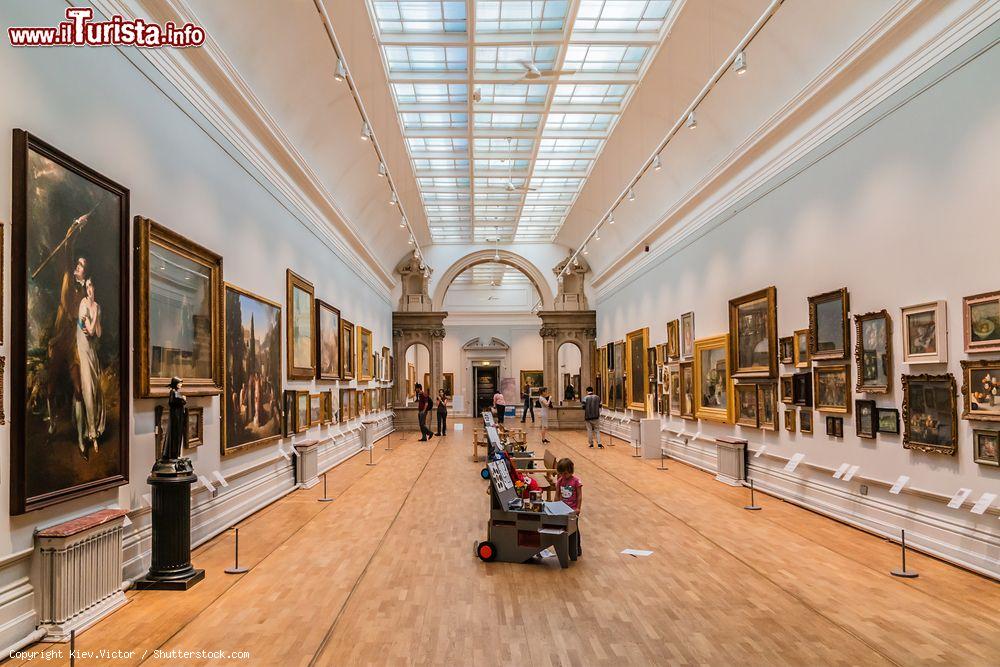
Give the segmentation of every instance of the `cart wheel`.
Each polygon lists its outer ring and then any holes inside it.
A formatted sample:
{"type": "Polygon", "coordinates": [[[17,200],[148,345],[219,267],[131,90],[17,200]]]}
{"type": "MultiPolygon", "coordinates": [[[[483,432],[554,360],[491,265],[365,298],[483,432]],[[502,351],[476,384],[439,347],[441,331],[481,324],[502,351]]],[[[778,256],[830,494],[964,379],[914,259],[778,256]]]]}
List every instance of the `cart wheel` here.
{"type": "Polygon", "coordinates": [[[484,467],[481,471],[481,477],[488,480],[490,475],[489,476],[489,472],[488,468],[484,467]]]}
{"type": "Polygon", "coordinates": [[[496,550],[494,544],[488,541],[484,541],[477,546],[477,554],[480,559],[485,562],[492,562],[496,557],[496,550]]]}

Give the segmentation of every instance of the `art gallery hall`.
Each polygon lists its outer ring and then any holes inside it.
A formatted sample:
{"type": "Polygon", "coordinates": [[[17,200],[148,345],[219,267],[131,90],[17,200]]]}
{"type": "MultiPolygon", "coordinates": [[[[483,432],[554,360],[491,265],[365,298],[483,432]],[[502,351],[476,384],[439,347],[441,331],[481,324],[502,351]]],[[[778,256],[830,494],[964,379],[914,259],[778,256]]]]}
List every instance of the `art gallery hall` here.
{"type": "Polygon", "coordinates": [[[1000,0],[0,0],[0,289],[0,532],[0,665],[873,665],[961,667],[1000,665],[1000,276],[993,264],[1000,234],[1000,0]]]}

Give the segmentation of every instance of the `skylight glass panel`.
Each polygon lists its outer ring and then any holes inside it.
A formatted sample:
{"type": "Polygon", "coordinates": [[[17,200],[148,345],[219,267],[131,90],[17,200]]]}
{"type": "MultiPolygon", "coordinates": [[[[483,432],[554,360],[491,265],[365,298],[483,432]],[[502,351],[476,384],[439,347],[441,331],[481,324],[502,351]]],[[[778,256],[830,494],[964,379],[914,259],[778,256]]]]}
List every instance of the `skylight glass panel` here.
{"type": "Polygon", "coordinates": [[[568,47],[564,65],[566,70],[594,72],[596,71],[629,73],[638,71],[647,52],[649,47],[640,46],[593,44],[586,44],[574,43],[568,47]]]}
{"type": "Polygon", "coordinates": [[[415,45],[387,45],[383,47],[390,72],[431,72],[436,71],[461,72],[466,70],[467,50],[464,46],[452,47],[415,45]]]}
{"type": "Polygon", "coordinates": [[[444,137],[436,138],[424,138],[408,137],[407,143],[412,153],[467,153],[468,149],[468,139],[464,138],[448,138],[444,137]]]}
{"type": "Polygon", "coordinates": [[[513,153],[530,153],[534,144],[534,140],[526,138],[516,138],[508,142],[507,138],[503,138],[493,137],[489,138],[477,137],[474,141],[474,150],[477,158],[493,152],[506,154],[513,153]]]}
{"type": "Polygon", "coordinates": [[[470,161],[462,159],[434,159],[418,158],[413,160],[413,165],[415,170],[420,171],[468,170],[470,161]]]}
{"type": "Polygon", "coordinates": [[[533,177],[530,182],[530,187],[535,188],[540,191],[551,191],[555,190],[577,192],[582,184],[582,178],[572,178],[542,177],[544,178],[533,177]]]}
{"type": "Polygon", "coordinates": [[[398,104],[430,104],[453,103],[468,103],[468,90],[466,84],[406,83],[394,83],[393,88],[398,104]]]}
{"type": "Polygon", "coordinates": [[[567,204],[571,202],[575,196],[575,193],[545,192],[536,192],[528,192],[525,198],[525,205],[545,204],[558,202],[567,204]]]}
{"type": "Polygon", "coordinates": [[[509,180],[505,177],[493,176],[495,177],[476,178],[477,196],[482,190],[482,188],[487,188],[494,191],[506,191],[506,187],[509,183],[513,184],[516,188],[523,188],[526,180],[515,175],[509,180]]]}
{"type": "Polygon", "coordinates": [[[507,171],[522,172],[527,170],[530,164],[528,160],[520,159],[516,160],[488,159],[475,159],[475,168],[476,172],[485,171],[507,171]]]}
{"type": "Polygon", "coordinates": [[[476,31],[486,33],[517,31],[559,31],[563,29],[569,0],[478,0],[476,7],[476,31]]]}
{"type": "Polygon", "coordinates": [[[582,0],[574,24],[574,32],[579,31],[613,31],[626,32],[630,31],[653,32],[658,31],[662,25],[671,5],[671,0],[582,0]]]}
{"type": "Polygon", "coordinates": [[[615,116],[611,114],[577,114],[549,113],[545,127],[545,131],[598,131],[607,130],[615,116]]]}
{"type": "Polygon", "coordinates": [[[386,33],[464,32],[466,28],[465,0],[375,0],[372,4],[375,10],[376,20],[380,32],[386,33]]]}
{"type": "Polygon", "coordinates": [[[404,130],[456,129],[466,129],[468,124],[468,118],[467,113],[405,112],[400,114],[404,130]]]}
{"type": "Polygon", "coordinates": [[[475,113],[475,128],[480,129],[526,130],[532,130],[537,128],[542,115],[535,113],[475,113]]]}
{"type": "Polygon", "coordinates": [[[485,104],[541,104],[545,102],[549,86],[545,84],[512,84],[484,84],[479,87],[481,95],[481,102],[485,104]]]}
{"type": "Polygon", "coordinates": [[[469,187],[469,178],[441,177],[422,177],[417,179],[420,186],[430,188],[450,188],[455,189],[459,188],[466,189],[469,187]]]}
{"type": "Polygon", "coordinates": [[[581,159],[541,159],[536,160],[534,174],[543,173],[547,171],[567,171],[586,172],[589,168],[591,164],[591,160],[581,159]]]}
{"type": "Polygon", "coordinates": [[[623,101],[630,88],[628,84],[558,84],[554,93],[553,104],[620,105],[623,101]]]}
{"type": "Polygon", "coordinates": [[[555,46],[537,46],[533,49],[529,44],[524,45],[494,47],[476,47],[475,64],[477,71],[525,71],[525,62],[533,62],[539,70],[552,69],[559,49],[555,46]]]}
{"type": "Polygon", "coordinates": [[[595,157],[604,140],[599,139],[588,139],[567,137],[551,138],[541,138],[538,156],[539,159],[549,159],[554,156],[580,156],[595,157]]]}

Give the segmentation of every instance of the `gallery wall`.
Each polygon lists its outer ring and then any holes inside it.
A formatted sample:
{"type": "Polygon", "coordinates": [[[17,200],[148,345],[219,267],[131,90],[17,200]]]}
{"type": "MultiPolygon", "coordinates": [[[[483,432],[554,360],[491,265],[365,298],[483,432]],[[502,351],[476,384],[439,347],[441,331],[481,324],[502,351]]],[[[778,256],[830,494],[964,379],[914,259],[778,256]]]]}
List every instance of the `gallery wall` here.
{"type": "MultiPolygon", "coordinates": [[[[131,216],[146,216],[223,256],[225,281],[282,304],[284,317],[285,272],[288,267],[315,284],[315,295],[340,309],[343,317],[373,330],[375,350],[391,344],[391,306],[388,293],[378,293],[347,268],[341,258],[297,220],[290,202],[278,199],[225,150],[226,146],[207,134],[170,96],[145,76],[116,48],[12,49],[4,39],[0,45],[0,76],[8,93],[0,97],[0,216],[8,226],[11,213],[11,130],[22,127],[131,190],[131,216]]],[[[145,481],[154,459],[153,400],[133,400],[128,485],[9,518],[10,459],[9,426],[0,428],[0,566],[33,547],[33,530],[104,507],[121,507],[141,514],[149,488],[145,481]]],[[[226,503],[204,491],[196,491],[194,527],[202,538],[240,518],[240,514],[275,498],[274,486],[289,491],[295,484],[290,462],[278,454],[279,442],[221,458],[219,447],[219,397],[190,399],[189,405],[205,408],[205,443],[190,453],[197,473],[210,476],[214,470],[252,486],[250,503],[226,503]]],[[[4,6],[5,17],[11,25],[45,25],[65,7],[59,3],[21,3],[4,6]]],[[[361,447],[357,433],[339,437],[346,450],[321,456],[321,468],[361,447]]],[[[10,243],[6,243],[4,267],[5,342],[10,341],[9,281],[10,243]]],[[[126,557],[132,570],[141,569],[145,546],[136,545],[126,557]]],[[[338,388],[338,383],[290,382],[283,378],[286,388],[338,388]]],[[[325,426],[296,438],[317,437],[337,440],[325,426]]],[[[6,594],[0,601],[0,626],[6,621],[6,594]]],[[[10,396],[10,359],[3,394],[10,396]]]]}
{"type": "MultiPolygon", "coordinates": [[[[1000,67],[1000,51],[986,34],[962,48],[745,199],[734,203],[707,233],[666,253],[663,260],[613,292],[598,295],[598,344],[623,339],[627,332],[648,325],[651,344],[664,342],[666,322],[693,310],[697,339],[729,332],[727,301],[771,285],[777,288],[778,336],[808,327],[807,297],[847,286],[852,316],[885,308],[893,318],[894,379],[889,395],[852,394],[852,398],[872,398],[881,407],[902,407],[901,374],[951,372],[962,389],[960,360],[970,358],[963,351],[962,297],[1000,289],[1000,277],[992,268],[992,254],[1000,245],[996,156],[1000,141],[1000,88],[991,83],[1000,67]],[[900,308],[942,299],[948,302],[948,364],[903,364],[900,308]]],[[[845,418],[843,439],[825,436],[823,413],[814,412],[816,431],[811,435],[663,418],[664,440],[678,431],[702,435],[690,441],[690,461],[714,469],[714,450],[709,443],[715,436],[736,435],[747,438],[753,451],[766,444],[768,456],[750,459],[751,476],[774,493],[883,534],[897,536],[899,527],[925,550],[999,576],[1000,543],[996,508],[979,517],[968,510],[981,493],[1000,490],[1000,469],[973,462],[971,429],[985,424],[959,420],[959,451],[952,457],[902,448],[901,436],[880,434],[872,441],[856,437],[853,412],[845,418]],[[875,483],[861,496],[862,479],[846,483],[831,479],[830,472],[845,462],[860,466],[859,476],[892,482],[901,474],[911,477],[907,489],[897,496],[875,483]],[[968,502],[958,510],[945,507],[948,499],[961,487],[973,490],[968,502]],[[805,453],[805,463],[792,474],[782,474],[783,461],[796,453],[805,453]]]]}

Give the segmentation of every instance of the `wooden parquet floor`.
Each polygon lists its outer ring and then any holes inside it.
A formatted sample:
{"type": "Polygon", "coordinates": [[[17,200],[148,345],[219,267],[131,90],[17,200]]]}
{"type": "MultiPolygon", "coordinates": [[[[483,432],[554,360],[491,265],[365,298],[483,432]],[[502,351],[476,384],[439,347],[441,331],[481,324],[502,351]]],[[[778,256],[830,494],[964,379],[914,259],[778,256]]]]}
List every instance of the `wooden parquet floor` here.
{"type": "Polygon", "coordinates": [[[472,555],[475,541],[484,539],[488,502],[478,465],[469,460],[472,421],[464,430],[421,444],[410,434],[394,435],[392,453],[377,448],[378,466],[366,467],[367,455],[354,457],[328,474],[333,504],[317,503],[323,487],[293,493],[241,523],[241,562],[253,569],[235,578],[221,572],[232,563],[232,534],[225,534],[196,550],[195,563],[207,571],[206,580],[186,593],[129,592],[130,603],[77,637],[78,651],[131,650],[135,656],[112,661],[78,660],[78,664],[433,665],[993,665],[1000,665],[1000,584],[915,553],[909,563],[921,578],[901,581],[887,574],[897,564],[898,548],[872,536],[761,494],[762,512],[745,512],[746,492],[717,483],[709,475],[672,461],[668,471],[657,470],[658,462],[634,459],[628,446],[588,450],[582,432],[553,432],[551,448],[556,455],[573,457],[586,492],[581,531],[584,555],[564,571],[552,559],[529,565],[482,563],[472,555]],[[247,651],[251,657],[237,660],[156,655],[156,651],[247,651]],[[655,551],[647,559],[620,555],[628,547],[655,551]]]}

